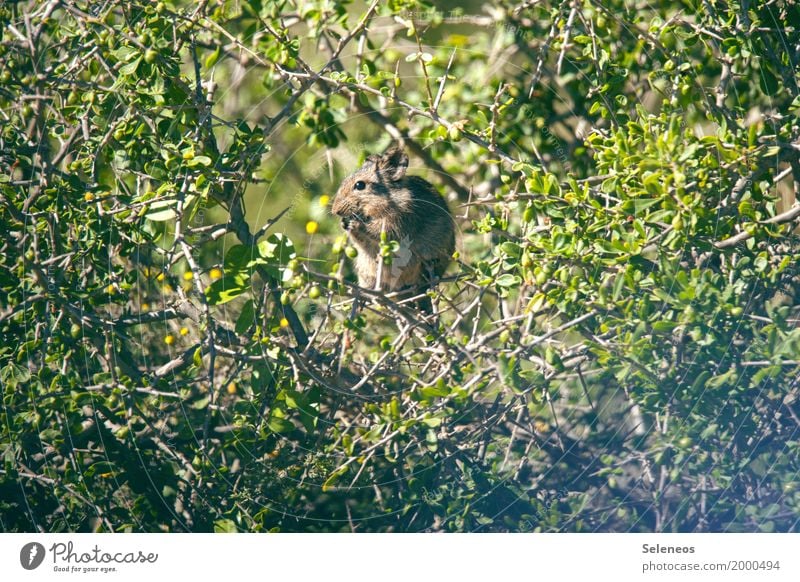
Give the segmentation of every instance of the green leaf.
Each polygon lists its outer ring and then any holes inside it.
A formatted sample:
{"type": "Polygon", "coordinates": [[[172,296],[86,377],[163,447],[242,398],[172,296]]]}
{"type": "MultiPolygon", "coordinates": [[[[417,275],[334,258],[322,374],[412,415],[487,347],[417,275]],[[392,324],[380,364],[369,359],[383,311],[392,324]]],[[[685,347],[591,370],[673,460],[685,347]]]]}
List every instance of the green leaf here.
{"type": "Polygon", "coordinates": [[[203,155],[199,155],[187,161],[186,164],[188,167],[192,167],[201,166],[207,167],[211,165],[212,161],[210,157],[203,155]]]}
{"type": "Polygon", "coordinates": [[[238,244],[229,248],[225,255],[223,265],[224,271],[234,273],[238,271],[243,271],[254,265],[261,261],[257,260],[258,256],[253,249],[242,244],[238,244]]]}
{"type": "Polygon", "coordinates": [[[322,486],[322,491],[325,492],[329,491],[335,486],[338,481],[340,477],[347,473],[347,467],[342,467],[331,473],[331,474],[325,481],[322,486]]]}
{"type": "Polygon", "coordinates": [[[250,298],[243,306],[240,314],[236,322],[235,329],[236,333],[242,335],[251,327],[255,319],[254,301],[250,298]]]}
{"type": "Polygon", "coordinates": [[[221,52],[221,48],[219,45],[214,52],[209,55],[206,59],[204,64],[206,69],[211,69],[217,62],[220,56],[221,52]]]}
{"type": "Polygon", "coordinates": [[[147,210],[144,215],[146,219],[156,222],[162,222],[172,220],[177,216],[175,209],[178,200],[170,199],[168,200],[158,200],[153,202],[147,206],[147,210]]]}
{"type": "Polygon", "coordinates": [[[426,426],[432,428],[436,428],[442,424],[442,418],[436,417],[428,417],[422,419],[422,423],[426,426]]]}
{"type": "Polygon", "coordinates": [[[121,75],[133,75],[136,71],[143,57],[139,57],[123,66],[118,70],[121,75]]]}
{"type": "Polygon", "coordinates": [[[424,399],[429,400],[436,398],[445,397],[450,394],[450,390],[445,386],[426,386],[419,389],[420,394],[424,399]]]}
{"type": "Polygon", "coordinates": [[[293,423],[281,416],[282,413],[277,409],[273,409],[270,417],[267,423],[268,428],[272,431],[279,434],[292,432],[295,428],[293,423]]]}
{"type": "Polygon", "coordinates": [[[214,522],[214,533],[238,533],[238,529],[234,521],[227,519],[219,519],[214,522]]]}
{"type": "Polygon", "coordinates": [[[284,265],[297,256],[294,245],[291,240],[281,233],[273,233],[266,241],[262,241],[258,246],[259,255],[263,258],[268,260],[268,264],[284,265]]]}
{"type": "Polygon", "coordinates": [[[205,396],[197,400],[191,404],[191,407],[196,410],[203,410],[208,407],[210,400],[209,396],[205,396]]]}
{"type": "Polygon", "coordinates": [[[214,282],[206,288],[206,295],[210,304],[215,305],[220,305],[228,302],[244,293],[249,287],[249,277],[243,273],[238,273],[234,275],[225,275],[220,279],[214,282]]]}
{"type": "Polygon", "coordinates": [[[505,273],[496,278],[495,283],[499,286],[504,288],[508,288],[518,286],[522,281],[521,277],[507,273],[505,273]]]}
{"type": "Polygon", "coordinates": [[[500,247],[504,253],[510,256],[514,257],[518,257],[521,255],[522,249],[520,245],[516,243],[507,241],[501,244],[500,247]]]}
{"type": "Polygon", "coordinates": [[[654,331],[658,333],[665,333],[670,332],[676,328],[679,324],[677,322],[667,321],[658,321],[654,322],[652,326],[654,331]]]}

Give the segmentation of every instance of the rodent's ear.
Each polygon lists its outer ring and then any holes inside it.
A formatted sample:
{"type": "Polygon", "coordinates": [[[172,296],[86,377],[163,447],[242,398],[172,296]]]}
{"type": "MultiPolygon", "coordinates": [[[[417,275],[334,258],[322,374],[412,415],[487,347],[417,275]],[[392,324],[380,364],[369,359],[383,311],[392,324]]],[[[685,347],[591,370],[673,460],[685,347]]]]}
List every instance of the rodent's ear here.
{"type": "Polygon", "coordinates": [[[408,166],[409,160],[407,155],[401,147],[395,144],[389,147],[380,158],[378,161],[378,170],[381,175],[387,178],[391,181],[399,181],[404,177],[408,166]]]}

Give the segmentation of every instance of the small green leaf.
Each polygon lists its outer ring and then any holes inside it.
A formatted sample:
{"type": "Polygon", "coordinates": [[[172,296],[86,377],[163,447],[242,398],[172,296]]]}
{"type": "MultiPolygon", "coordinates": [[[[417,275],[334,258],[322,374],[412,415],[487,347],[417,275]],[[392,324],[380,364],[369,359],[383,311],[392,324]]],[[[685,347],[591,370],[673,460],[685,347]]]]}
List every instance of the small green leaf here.
{"type": "Polygon", "coordinates": [[[143,57],[139,57],[123,66],[118,70],[121,75],[131,75],[135,73],[143,57]]]}
{"type": "Polygon", "coordinates": [[[244,273],[238,273],[234,275],[226,275],[214,282],[206,288],[206,295],[210,304],[215,305],[220,305],[228,302],[242,294],[249,288],[249,277],[244,273]]]}
{"type": "Polygon", "coordinates": [[[208,406],[210,398],[206,396],[192,403],[191,406],[193,409],[200,410],[204,410],[208,406]]]}
{"type": "Polygon", "coordinates": [[[236,526],[235,522],[229,519],[219,519],[214,522],[214,533],[238,533],[238,530],[236,526]]]}
{"type": "Polygon", "coordinates": [[[211,165],[212,161],[210,157],[202,155],[196,156],[186,162],[187,167],[191,167],[202,166],[207,167],[211,165]]]}
{"type": "Polygon", "coordinates": [[[242,310],[236,322],[235,329],[236,333],[242,335],[251,327],[255,319],[255,313],[253,300],[251,299],[243,304],[242,310]]]}
{"type": "Polygon", "coordinates": [[[341,467],[332,473],[326,480],[322,486],[322,491],[326,492],[332,489],[341,476],[347,473],[347,467],[341,467]]]}
{"type": "Polygon", "coordinates": [[[144,216],[149,220],[156,222],[162,222],[174,219],[177,215],[174,208],[177,204],[177,200],[172,199],[168,200],[157,200],[150,204],[144,216]]]}
{"type": "Polygon", "coordinates": [[[219,45],[214,52],[207,57],[204,64],[206,69],[211,69],[217,62],[220,56],[221,52],[221,48],[219,45]]]}
{"type": "Polygon", "coordinates": [[[519,276],[506,273],[507,274],[500,275],[495,281],[496,284],[501,287],[508,288],[516,286],[520,284],[522,280],[519,276]]]}
{"type": "Polygon", "coordinates": [[[654,331],[658,333],[663,333],[670,332],[674,329],[679,325],[677,322],[665,321],[656,321],[652,326],[654,331]]]}

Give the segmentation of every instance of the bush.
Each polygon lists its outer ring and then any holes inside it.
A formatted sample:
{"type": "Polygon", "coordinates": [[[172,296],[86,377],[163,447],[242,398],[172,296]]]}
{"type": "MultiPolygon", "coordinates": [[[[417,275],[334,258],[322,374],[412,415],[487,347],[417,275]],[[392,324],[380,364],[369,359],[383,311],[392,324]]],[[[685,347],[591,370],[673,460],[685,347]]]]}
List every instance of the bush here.
{"type": "MultiPolygon", "coordinates": [[[[6,234],[0,264],[0,372],[4,421],[0,426],[0,527],[6,531],[788,531],[798,530],[800,319],[796,190],[800,181],[797,68],[798,8],[790,3],[659,2],[636,8],[624,2],[529,3],[516,7],[499,0],[465,12],[443,11],[413,0],[352,6],[344,2],[110,2],[15,2],[0,6],[0,227],[6,234]],[[458,260],[432,295],[438,314],[426,318],[398,297],[356,288],[351,250],[328,208],[339,181],[365,158],[398,140],[407,146],[415,172],[447,194],[460,230],[458,260]]],[[[399,247],[387,240],[387,261],[399,247]]]]}

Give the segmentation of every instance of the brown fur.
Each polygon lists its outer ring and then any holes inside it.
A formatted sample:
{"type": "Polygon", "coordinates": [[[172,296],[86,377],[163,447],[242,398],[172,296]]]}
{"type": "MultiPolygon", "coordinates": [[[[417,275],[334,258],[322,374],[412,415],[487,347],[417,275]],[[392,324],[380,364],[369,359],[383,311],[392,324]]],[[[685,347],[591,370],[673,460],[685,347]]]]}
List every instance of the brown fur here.
{"type": "Polygon", "coordinates": [[[407,176],[408,157],[400,147],[391,146],[382,156],[370,155],[360,169],[343,181],[336,195],[331,211],[342,220],[342,225],[359,254],[355,264],[360,286],[376,289],[381,232],[386,231],[387,240],[399,241],[400,249],[395,255],[391,265],[382,265],[380,289],[384,291],[407,289],[423,290],[444,273],[455,249],[455,236],[454,223],[446,202],[430,183],[417,176],[407,176]]]}

